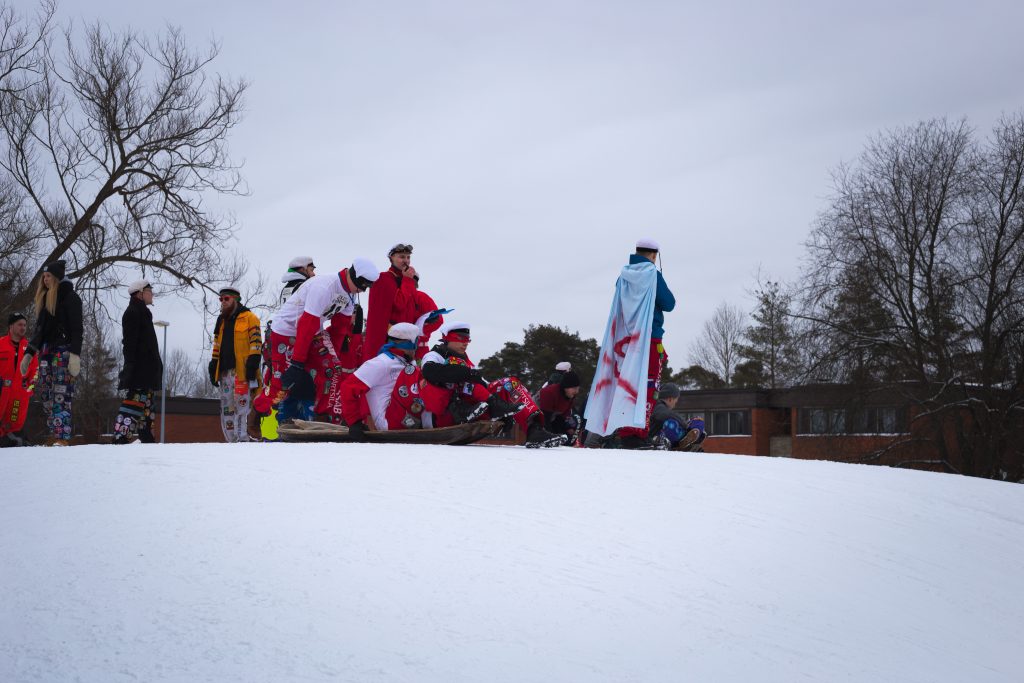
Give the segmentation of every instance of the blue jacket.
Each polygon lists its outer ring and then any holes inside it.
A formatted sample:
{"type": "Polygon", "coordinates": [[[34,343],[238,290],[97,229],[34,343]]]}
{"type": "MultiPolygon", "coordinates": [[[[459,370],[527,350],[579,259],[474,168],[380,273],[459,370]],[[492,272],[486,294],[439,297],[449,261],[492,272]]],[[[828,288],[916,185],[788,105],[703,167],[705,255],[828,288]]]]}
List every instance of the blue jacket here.
{"type": "MultiPolygon", "coordinates": [[[[676,302],[674,296],[668,287],[660,271],[657,273],[657,289],[655,301],[655,309],[653,319],[652,339],[662,339],[664,334],[663,323],[664,325],[664,312],[670,312],[674,309],[676,302]]],[[[638,254],[631,254],[629,261],[630,265],[635,264],[642,263],[649,260],[638,254]]]]}

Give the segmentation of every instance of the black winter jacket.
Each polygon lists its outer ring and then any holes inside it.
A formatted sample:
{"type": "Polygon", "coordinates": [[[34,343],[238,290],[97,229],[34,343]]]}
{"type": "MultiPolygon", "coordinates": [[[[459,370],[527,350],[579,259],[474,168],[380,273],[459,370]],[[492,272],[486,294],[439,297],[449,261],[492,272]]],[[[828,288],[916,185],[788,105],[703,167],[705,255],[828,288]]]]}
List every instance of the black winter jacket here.
{"type": "Polygon", "coordinates": [[[132,297],[122,317],[124,369],[119,377],[119,389],[158,390],[162,388],[162,375],[163,367],[151,311],[145,303],[136,297],[132,297]]]}
{"type": "Polygon", "coordinates": [[[39,350],[46,344],[50,349],[66,345],[73,354],[80,355],[83,341],[83,328],[82,301],[75,291],[71,280],[64,280],[59,283],[55,315],[51,315],[45,306],[37,313],[35,329],[30,344],[34,349],[39,350]]]}

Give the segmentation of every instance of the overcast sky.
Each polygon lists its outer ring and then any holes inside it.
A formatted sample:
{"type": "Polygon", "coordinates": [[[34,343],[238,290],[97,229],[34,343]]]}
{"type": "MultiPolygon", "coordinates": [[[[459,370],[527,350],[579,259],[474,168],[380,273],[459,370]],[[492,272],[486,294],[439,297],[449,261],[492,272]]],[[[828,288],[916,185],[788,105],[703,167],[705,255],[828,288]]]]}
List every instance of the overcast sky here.
{"type": "MultiPolygon", "coordinates": [[[[240,221],[237,245],[254,266],[277,277],[294,254],[313,254],[322,273],[336,271],[357,256],[367,256],[384,269],[390,244],[411,241],[423,289],[474,326],[472,358],[490,355],[532,323],[556,324],[601,340],[616,276],[638,237],[651,236],[662,243],[664,274],[679,303],[665,324],[670,364],[678,368],[713,308],[725,299],[750,310],[749,292],[758,269],[775,278],[793,279],[799,272],[803,241],[830,193],[830,170],[858,155],[871,134],[934,117],[966,118],[984,134],[1000,115],[1022,108],[1024,2],[582,2],[393,1],[280,3],[110,0],[62,2],[60,19],[103,20],[118,29],[132,27],[152,36],[166,23],[179,25],[196,48],[215,38],[223,47],[214,71],[250,80],[245,118],[229,140],[252,194],[225,203],[240,221]]],[[[171,320],[170,346],[198,350],[203,341],[201,315],[158,296],[155,315],[171,320]]]]}

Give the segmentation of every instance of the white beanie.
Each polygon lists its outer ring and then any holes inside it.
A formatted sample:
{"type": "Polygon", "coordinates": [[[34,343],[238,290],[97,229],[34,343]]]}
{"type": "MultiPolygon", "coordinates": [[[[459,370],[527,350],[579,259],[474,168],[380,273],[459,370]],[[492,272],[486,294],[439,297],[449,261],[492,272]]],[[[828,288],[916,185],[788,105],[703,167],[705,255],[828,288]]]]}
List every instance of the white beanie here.
{"type": "Polygon", "coordinates": [[[374,283],[379,278],[380,270],[368,259],[360,257],[353,260],[352,266],[355,271],[356,276],[364,278],[374,283]]]}
{"type": "Polygon", "coordinates": [[[415,343],[420,335],[420,330],[415,324],[402,322],[392,325],[387,332],[387,336],[391,338],[411,341],[415,343]]]}
{"type": "Polygon", "coordinates": [[[289,269],[303,268],[314,264],[314,258],[307,256],[298,256],[291,260],[288,265],[289,269]]]}
{"type": "Polygon", "coordinates": [[[142,291],[147,288],[153,289],[151,283],[146,279],[141,279],[130,283],[128,287],[129,296],[142,291]]]}
{"type": "Polygon", "coordinates": [[[649,238],[642,238],[636,241],[636,248],[651,251],[660,251],[660,245],[656,240],[649,238]]]}
{"type": "Polygon", "coordinates": [[[555,370],[561,372],[569,372],[572,368],[571,363],[567,361],[563,361],[556,364],[555,370]]]}

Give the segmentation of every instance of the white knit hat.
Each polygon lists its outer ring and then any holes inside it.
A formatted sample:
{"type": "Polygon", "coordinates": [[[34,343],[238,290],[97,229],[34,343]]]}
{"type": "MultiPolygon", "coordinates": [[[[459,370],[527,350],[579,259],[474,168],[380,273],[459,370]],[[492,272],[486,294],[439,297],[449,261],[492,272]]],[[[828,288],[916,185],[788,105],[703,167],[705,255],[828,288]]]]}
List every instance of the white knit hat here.
{"type": "Polygon", "coordinates": [[[420,335],[420,331],[418,327],[411,323],[403,323],[405,322],[392,325],[387,332],[387,336],[391,338],[411,341],[415,343],[420,335]]]}
{"type": "Polygon", "coordinates": [[[355,270],[356,276],[364,278],[374,283],[379,278],[380,270],[368,259],[360,257],[353,260],[352,266],[355,270]]]}
{"type": "Polygon", "coordinates": [[[440,329],[441,336],[448,334],[451,330],[460,330],[462,329],[471,330],[469,322],[459,321],[445,322],[440,329]]]}
{"type": "Polygon", "coordinates": [[[134,294],[142,291],[147,288],[152,289],[151,283],[146,279],[142,279],[131,282],[128,286],[128,292],[130,296],[134,294]]]}
{"type": "Polygon", "coordinates": [[[642,238],[636,241],[636,248],[651,251],[660,251],[660,245],[656,240],[649,238],[642,238]]]}
{"type": "Polygon", "coordinates": [[[314,264],[314,258],[307,256],[299,256],[294,258],[289,262],[288,267],[291,269],[308,267],[314,264]]]}

